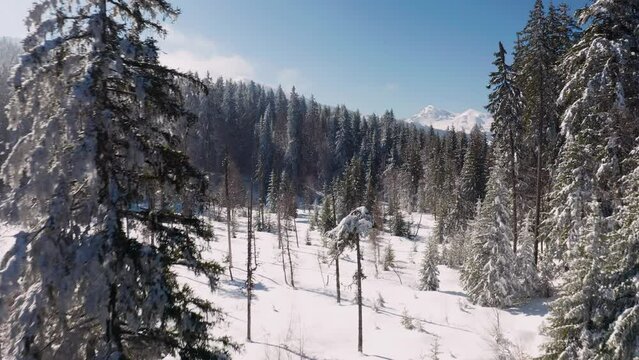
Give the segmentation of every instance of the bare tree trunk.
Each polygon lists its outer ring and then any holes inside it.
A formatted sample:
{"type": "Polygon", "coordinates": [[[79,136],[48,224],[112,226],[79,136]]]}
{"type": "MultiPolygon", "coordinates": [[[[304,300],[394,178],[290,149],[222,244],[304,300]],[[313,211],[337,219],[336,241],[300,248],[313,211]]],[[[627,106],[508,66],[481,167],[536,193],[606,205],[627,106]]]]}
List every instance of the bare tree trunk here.
{"type": "Polygon", "coordinates": [[[341,302],[340,280],[339,261],[339,254],[336,254],[335,260],[336,268],[336,285],[337,299],[337,303],[340,304],[341,302]]]}
{"type": "Polygon", "coordinates": [[[293,220],[293,227],[295,232],[296,242],[297,248],[299,248],[299,241],[297,229],[295,218],[293,220]]]}
{"type": "Polygon", "coordinates": [[[252,257],[252,238],[253,234],[252,227],[252,208],[253,204],[252,181],[251,183],[250,196],[248,212],[247,239],[247,278],[246,282],[247,296],[247,341],[251,342],[251,303],[252,297],[253,277],[253,268],[251,263],[252,257]]]}
{"type": "Polygon", "coordinates": [[[361,353],[363,350],[363,337],[362,314],[362,271],[361,260],[360,243],[360,239],[359,234],[355,234],[356,238],[357,267],[357,292],[358,314],[358,351],[361,353]]]}
{"type": "Polygon", "coordinates": [[[281,225],[281,219],[279,211],[279,208],[276,213],[277,219],[277,224],[278,242],[278,249],[281,249],[282,247],[281,225]]]}
{"type": "Polygon", "coordinates": [[[287,255],[288,253],[289,266],[291,285],[294,289],[295,287],[293,270],[294,272],[293,266],[290,249],[290,244],[288,232],[288,228],[289,227],[285,226],[286,247],[287,255]]]}
{"type": "Polygon", "coordinates": [[[231,213],[229,193],[229,172],[228,157],[225,161],[225,196],[226,204],[227,226],[228,251],[229,274],[232,281],[233,279],[232,269],[233,265],[232,260],[231,227],[231,213]]]}
{"type": "MultiPolygon", "coordinates": [[[[421,225],[422,219],[423,214],[421,212],[420,214],[420,218],[416,228],[415,233],[413,236],[415,239],[417,236],[421,225]]],[[[411,216],[411,222],[412,220],[412,214],[411,216]]]]}
{"type": "Polygon", "coordinates": [[[512,192],[513,214],[513,221],[512,225],[514,238],[513,239],[513,251],[516,255],[517,251],[518,237],[518,215],[517,192],[516,160],[515,153],[515,147],[514,136],[512,128],[509,129],[510,145],[510,156],[511,158],[510,169],[512,181],[512,192]]]}
{"type": "Polygon", "coordinates": [[[257,260],[257,256],[256,239],[253,232],[253,249],[254,263],[256,267],[258,262],[257,260]]]}
{"type": "Polygon", "coordinates": [[[375,275],[376,279],[379,275],[379,271],[378,268],[380,255],[379,252],[379,241],[375,232],[377,230],[373,229],[372,228],[369,238],[369,240],[373,248],[374,259],[375,271],[375,275]]]}
{"type": "MultiPolygon", "coordinates": [[[[337,303],[340,304],[341,302],[340,279],[339,264],[339,257],[340,255],[337,248],[337,242],[336,244],[336,253],[335,257],[336,269],[336,279],[337,303]]],[[[336,212],[336,205],[334,193],[332,189],[331,188],[332,205],[333,217],[335,224],[337,223],[336,212]]]]}
{"type": "Polygon", "coordinates": [[[538,255],[540,224],[541,202],[541,189],[542,185],[541,181],[542,173],[542,158],[543,136],[543,127],[541,115],[541,110],[540,112],[540,117],[538,120],[538,127],[537,131],[538,141],[537,167],[536,180],[536,196],[535,215],[534,238],[534,262],[536,266],[538,263],[538,255]]]}
{"type": "Polygon", "coordinates": [[[540,223],[541,209],[542,175],[543,142],[544,108],[545,105],[544,100],[544,85],[543,69],[540,64],[539,71],[540,79],[539,90],[538,88],[540,100],[538,106],[538,124],[537,131],[538,145],[537,162],[536,185],[535,225],[534,230],[534,262],[536,266],[538,264],[540,223]]]}
{"type": "Polygon", "coordinates": [[[281,232],[281,218],[278,210],[277,214],[277,218],[278,238],[278,246],[281,250],[281,256],[283,271],[285,283],[288,284],[286,269],[285,264],[285,258],[284,249],[282,245],[281,232]]]}

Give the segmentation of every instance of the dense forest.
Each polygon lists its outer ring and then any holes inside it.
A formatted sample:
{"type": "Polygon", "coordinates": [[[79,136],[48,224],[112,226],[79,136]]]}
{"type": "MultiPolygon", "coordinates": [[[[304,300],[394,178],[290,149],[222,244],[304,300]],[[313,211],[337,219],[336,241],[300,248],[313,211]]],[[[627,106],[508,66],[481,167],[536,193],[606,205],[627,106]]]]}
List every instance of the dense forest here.
{"type": "MultiPolygon", "coordinates": [[[[372,230],[413,238],[412,212],[433,214],[437,225],[423,259],[420,288],[437,290],[437,264],[461,270],[463,287],[474,304],[505,308],[536,297],[554,297],[545,333],[543,359],[633,359],[639,356],[639,176],[639,3],[633,0],[597,0],[574,16],[566,5],[547,6],[536,0],[525,27],[518,33],[511,57],[497,40],[492,73],[486,78],[490,92],[486,108],[494,118],[491,133],[434,130],[401,121],[389,110],[382,114],[363,114],[344,105],[325,105],[292,89],[270,88],[257,83],[179,73],[160,64],[157,43],[146,35],[165,31],[158,17],[175,18],[179,12],[165,1],[79,1],[70,6],[42,0],[28,17],[32,32],[19,44],[7,39],[0,40],[0,78],[0,108],[0,156],[2,177],[2,219],[34,230],[22,233],[0,267],[0,291],[10,300],[0,302],[0,330],[12,328],[6,344],[26,359],[53,358],[48,343],[70,358],[157,358],[173,352],[186,359],[225,357],[237,344],[211,331],[221,310],[179,285],[171,267],[183,266],[208,276],[213,289],[226,267],[201,256],[196,238],[211,238],[202,214],[227,221],[229,250],[236,217],[249,216],[250,231],[282,232],[301,209],[310,213],[312,227],[346,247],[344,219],[369,211],[372,230]]],[[[338,263],[342,249],[336,244],[332,253],[338,263]]]]}

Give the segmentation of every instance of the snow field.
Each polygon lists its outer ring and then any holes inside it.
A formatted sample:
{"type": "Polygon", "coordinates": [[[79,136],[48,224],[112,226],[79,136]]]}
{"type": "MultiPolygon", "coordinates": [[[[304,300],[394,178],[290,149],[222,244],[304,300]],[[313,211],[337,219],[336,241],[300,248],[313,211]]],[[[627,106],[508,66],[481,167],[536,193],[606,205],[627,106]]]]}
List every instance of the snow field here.
{"type": "MultiPolygon", "coordinates": [[[[288,231],[294,266],[295,289],[285,284],[280,253],[275,234],[257,232],[258,269],[255,274],[255,297],[252,304],[252,343],[245,343],[246,331],[246,297],[244,287],[246,276],[246,218],[237,217],[237,237],[233,239],[233,282],[226,272],[215,294],[211,295],[205,281],[198,281],[188,274],[181,274],[201,296],[210,298],[227,313],[227,323],[219,330],[244,344],[242,352],[234,355],[235,359],[429,359],[434,341],[439,343],[439,359],[489,359],[493,357],[494,329],[497,323],[515,351],[535,356],[543,339],[539,334],[539,328],[547,311],[546,301],[535,300],[523,306],[504,310],[475,306],[469,303],[459,283],[459,271],[440,265],[440,290],[433,292],[417,291],[418,271],[425,242],[435,222],[429,214],[425,216],[416,241],[380,233],[381,251],[390,241],[395,252],[395,271],[383,271],[379,264],[379,276],[375,277],[374,252],[367,239],[363,239],[364,272],[363,289],[364,306],[363,318],[364,354],[357,353],[357,307],[354,300],[356,288],[353,276],[356,270],[355,252],[346,250],[340,261],[340,272],[342,303],[336,304],[335,269],[317,231],[310,231],[311,246],[304,245],[308,228],[308,215],[303,213],[296,219],[299,241],[298,249],[294,232],[288,231]],[[376,305],[381,294],[385,303],[383,307],[376,305]]],[[[213,222],[217,241],[211,243],[209,255],[222,262],[227,252],[226,223],[213,222]]],[[[287,257],[287,277],[291,279],[287,257]]]]}

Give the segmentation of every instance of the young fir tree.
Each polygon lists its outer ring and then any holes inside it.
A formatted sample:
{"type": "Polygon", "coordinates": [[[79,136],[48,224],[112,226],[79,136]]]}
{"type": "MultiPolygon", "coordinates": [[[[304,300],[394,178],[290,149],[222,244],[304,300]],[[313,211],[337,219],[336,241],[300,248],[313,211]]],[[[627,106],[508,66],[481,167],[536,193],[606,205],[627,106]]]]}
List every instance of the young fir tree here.
{"type": "Polygon", "coordinates": [[[437,266],[439,262],[438,243],[434,237],[428,240],[420,270],[420,280],[419,289],[425,291],[434,291],[439,289],[439,278],[438,280],[439,272],[437,266]]]}
{"type": "Polygon", "coordinates": [[[528,217],[526,217],[522,225],[520,233],[520,245],[516,255],[518,272],[519,279],[520,279],[522,295],[529,297],[534,297],[539,293],[540,287],[540,281],[537,269],[534,263],[534,236],[532,232],[532,224],[528,217]]]}
{"type": "Polygon", "coordinates": [[[180,12],[165,1],[42,1],[34,5],[26,21],[31,31],[23,43],[25,53],[13,79],[14,92],[10,122],[14,128],[24,121],[32,122],[31,130],[14,148],[1,171],[12,191],[7,205],[13,219],[31,231],[20,233],[14,246],[4,258],[0,275],[2,329],[11,329],[3,341],[16,359],[155,359],[170,356],[192,359],[227,358],[230,339],[214,335],[213,326],[220,314],[213,304],[196,296],[189,286],[179,283],[175,267],[182,267],[207,277],[213,290],[223,267],[202,258],[197,241],[209,241],[212,233],[195,214],[206,184],[204,177],[191,166],[183,151],[182,137],[192,116],[184,110],[178,81],[196,81],[161,65],[153,34],[165,34],[160,19],[174,19],[180,12]],[[17,174],[25,174],[27,181],[21,183],[17,174]]]}
{"type": "Polygon", "coordinates": [[[472,242],[469,249],[470,253],[463,270],[462,277],[464,288],[473,302],[483,306],[503,307],[512,305],[518,297],[520,289],[517,275],[515,258],[512,248],[512,234],[510,206],[508,204],[510,195],[507,177],[505,156],[497,150],[496,162],[491,171],[487,187],[487,194],[472,230],[472,242]]]}
{"type": "Polygon", "coordinates": [[[490,74],[490,82],[488,87],[492,90],[487,108],[493,116],[494,120],[491,126],[491,131],[494,137],[494,146],[499,147],[507,156],[507,162],[511,187],[512,203],[511,211],[512,215],[513,251],[517,253],[518,227],[518,179],[517,162],[520,145],[521,147],[520,135],[523,129],[522,116],[523,100],[522,95],[515,82],[515,73],[511,66],[506,63],[506,51],[500,41],[498,51],[495,55],[494,64],[497,70],[490,74]]]}
{"type": "Polygon", "coordinates": [[[395,253],[392,247],[392,244],[389,243],[385,248],[383,258],[383,269],[384,271],[388,271],[392,268],[394,267],[395,257],[395,253]]]}
{"type": "Polygon", "coordinates": [[[334,217],[334,211],[332,202],[332,198],[325,189],[324,195],[325,194],[324,198],[320,212],[318,223],[318,227],[321,233],[324,234],[333,229],[336,225],[334,217]]]}
{"type": "MultiPolygon", "coordinates": [[[[602,335],[607,328],[605,320],[607,310],[605,306],[606,292],[603,269],[606,250],[605,233],[604,229],[605,225],[598,202],[591,199],[588,203],[590,210],[583,226],[578,229],[576,236],[579,240],[571,252],[570,268],[565,274],[559,293],[559,297],[550,304],[550,316],[544,332],[550,339],[544,346],[544,352],[543,359],[606,359],[601,351],[604,338],[602,335]]],[[[631,359],[620,357],[616,359],[631,359]]]]}

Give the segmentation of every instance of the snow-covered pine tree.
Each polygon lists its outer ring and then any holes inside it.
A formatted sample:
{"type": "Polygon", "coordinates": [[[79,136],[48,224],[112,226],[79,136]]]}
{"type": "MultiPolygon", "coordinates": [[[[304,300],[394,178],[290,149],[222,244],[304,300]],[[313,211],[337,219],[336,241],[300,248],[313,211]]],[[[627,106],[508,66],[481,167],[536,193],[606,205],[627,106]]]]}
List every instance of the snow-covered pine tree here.
{"type": "MultiPolygon", "coordinates": [[[[337,109],[338,113],[338,124],[339,128],[336,133],[335,142],[336,160],[340,166],[338,169],[342,169],[351,159],[355,149],[353,128],[351,119],[351,115],[345,106],[341,106],[337,109]]],[[[345,214],[342,216],[346,216],[346,212],[345,214]]]]}
{"type": "Polygon", "coordinates": [[[528,215],[525,219],[520,230],[520,245],[516,255],[518,275],[521,285],[522,296],[533,297],[539,293],[540,287],[540,281],[537,269],[534,263],[534,236],[532,230],[532,224],[528,215]]]}
{"type": "MultiPolygon", "coordinates": [[[[604,339],[602,335],[606,329],[607,325],[604,320],[607,313],[605,306],[606,293],[605,280],[603,270],[605,265],[604,261],[606,254],[605,223],[599,208],[599,203],[592,198],[588,200],[589,211],[583,226],[578,229],[575,235],[579,239],[576,243],[571,252],[570,268],[564,275],[558,298],[551,303],[549,320],[543,332],[551,339],[544,345],[544,354],[541,359],[606,359],[601,352],[602,344],[604,339]]],[[[630,359],[630,357],[621,357],[616,359],[630,359]]]]}
{"type": "Polygon", "coordinates": [[[272,129],[273,125],[274,115],[269,103],[258,125],[258,134],[257,165],[255,177],[258,184],[259,198],[259,216],[260,220],[258,224],[258,230],[264,229],[264,208],[267,201],[267,196],[269,185],[269,177],[272,171],[272,165],[274,149],[272,129]]]}
{"type": "Polygon", "coordinates": [[[608,319],[611,323],[605,334],[604,354],[613,359],[628,359],[639,356],[639,283],[636,279],[639,279],[639,145],[637,145],[629,161],[624,165],[634,168],[633,172],[626,176],[623,180],[623,186],[624,196],[622,200],[623,205],[616,217],[618,229],[611,236],[611,253],[607,260],[610,276],[612,293],[608,319]]]}
{"type": "Polygon", "coordinates": [[[484,197],[486,182],[486,158],[487,146],[485,136],[476,124],[471,131],[469,143],[465,151],[463,164],[457,187],[454,193],[455,198],[448,212],[438,220],[441,231],[438,235],[447,243],[451,243],[453,237],[466,231],[469,221],[473,218],[475,203],[484,197]]]}
{"type": "Polygon", "coordinates": [[[596,1],[580,13],[580,23],[589,25],[578,42],[571,48],[560,67],[568,79],[559,99],[560,104],[566,109],[562,115],[562,132],[565,138],[557,163],[550,199],[550,211],[544,223],[545,235],[549,241],[547,248],[561,267],[565,266],[566,253],[577,241],[573,235],[579,232],[589,211],[587,204],[591,196],[601,203],[600,209],[607,220],[617,212],[621,202],[620,195],[621,177],[633,170],[623,165],[639,132],[639,104],[635,99],[639,98],[639,46],[634,31],[639,25],[639,3],[626,0],[609,1],[596,1]]]}
{"type": "Polygon", "coordinates": [[[509,181],[511,185],[512,207],[511,206],[512,215],[513,251],[517,253],[518,227],[518,213],[519,209],[518,202],[518,156],[521,144],[520,137],[523,130],[522,114],[523,110],[523,100],[521,92],[515,82],[516,75],[511,66],[506,63],[506,51],[499,41],[499,49],[495,56],[494,64],[497,70],[490,74],[489,87],[492,91],[489,96],[489,103],[486,108],[493,116],[494,120],[491,126],[491,131],[494,137],[493,146],[499,147],[507,156],[507,164],[509,171],[509,181]]]}
{"type": "Polygon", "coordinates": [[[28,231],[20,234],[2,262],[0,277],[2,329],[9,329],[3,342],[16,359],[107,359],[157,359],[171,354],[186,359],[226,358],[229,350],[229,338],[214,335],[213,327],[221,315],[216,308],[177,280],[176,267],[185,268],[207,278],[214,289],[223,267],[202,258],[197,241],[211,239],[210,229],[195,215],[207,181],[187,160],[181,141],[192,115],[184,110],[178,81],[196,80],[160,65],[154,34],[164,35],[161,19],[174,19],[180,12],[165,1],[44,0],[34,4],[26,21],[30,31],[23,43],[24,53],[15,72],[10,126],[16,128],[25,120],[34,124],[14,148],[0,171],[12,190],[3,208],[28,231]]]}
{"type": "Polygon", "coordinates": [[[287,142],[285,154],[285,159],[287,168],[291,181],[294,190],[297,190],[299,185],[299,172],[301,161],[300,140],[301,142],[301,130],[303,115],[301,102],[294,86],[288,99],[287,120],[287,142]]]}
{"type": "Polygon", "coordinates": [[[344,170],[343,173],[336,183],[336,212],[337,218],[344,217],[349,213],[349,209],[356,208],[364,202],[363,194],[364,192],[364,180],[361,162],[356,155],[350,161],[344,170]]]}
{"type": "Polygon", "coordinates": [[[468,257],[462,273],[462,280],[464,288],[473,302],[483,306],[503,307],[512,305],[518,299],[520,290],[515,258],[512,248],[512,238],[511,215],[509,203],[510,196],[505,155],[496,149],[496,162],[491,171],[487,187],[487,194],[472,230],[472,237],[468,257]]]}
{"type": "Polygon", "coordinates": [[[361,354],[363,350],[362,301],[363,303],[362,292],[362,281],[364,277],[361,264],[362,256],[360,245],[360,238],[368,235],[372,227],[372,219],[368,211],[365,207],[360,207],[350,212],[346,217],[345,216],[334,229],[329,232],[329,236],[336,242],[334,248],[337,255],[341,253],[347,248],[356,248],[357,266],[357,272],[353,277],[356,282],[357,286],[358,322],[358,350],[361,354]]]}
{"type": "Polygon", "coordinates": [[[269,179],[269,185],[266,199],[266,203],[268,207],[271,212],[276,212],[278,204],[279,198],[280,180],[280,176],[276,170],[272,170],[269,179]]]}
{"type": "MultiPolygon", "coordinates": [[[[442,256],[443,264],[456,269],[462,269],[469,254],[469,250],[471,243],[472,230],[474,227],[479,213],[481,209],[481,200],[478,199],[476,203],[472,218],[468,223],[466,229],[461,229],[449,237],[442,250],[442,256]]],[[[438,234],[434,233],[433,238],[438,240],[438,234]]]]}
{"type": "Polygon", "coordinates": [[[395,253],[392,247],[392,245],[389,241],[389,244],[385,247],[384,251],[383,260],[383,269],[384,271],[388,271],[396,265],[394,265],[395,259],[395,253]]]}
{"type": "Polygon", "coordinates": [[[439,260],[438,243],[434,237],[428,240],[420,270],[420,280],[419,289],[425,291],[434,291],[439,289],[439,271],[437,267],[439,260]]]}
{"type": "Polygon", "coordinates": [[[515,66],[518,71],[517,84],[523,95],[524,103],[524,116],[528,125],[526,132],[527,145],[529,149],[536,149],[534,156],[527,156],[525,165],[522,169],[528,168],[532,170],[527,176],[532,184],[526,184],[526,189],[534,193],[533,201],[535,206],[534,231],[536,241],[535,248],[535,259],[538,259],[539,226],[541,219],[543,193],[547,180],[545,169],[549,159],[544,155],[548,145],[548,135],[556,126],[556,108],[554,104],[557,97],[555,65],[557,59],[553,56],[551,36],[543,0],[536,0],[526,25],[519,37],[515,61],[515,66]]]}
{"type": "Polygon", "coordinates": [[[391,217],[389,225],[390,231],[394,236],[407,237],[410,235],[410,231],[409,224],[404,220],[404,216],[401,210],[398,206],[391,208],[392,212],[389,214],[391,217]]]}
{"type": "MultiPolygon", "coordinates": [[[[0,37],[0,109],[4,109],[11,99],[12,93],[11,87],[6,80],[10,78],[11,70],[18,62],[18,56],[20,53],[20,47],[17,42],[5,37],[0,37]]],[[[0,163],[4,162],[15,140],[16,134],[11,134],[8,128],[8,119],[5,111],[0,111],[0,163]]],[[[18,136],[24,135],[20,133],[18,136]]],[[[0,186],[0,192],[2,191],[0,186]]]]}
{"type": "Polygon", "coordinates": [[[324,234],[333,229],[336,225],[334,217],[334,211],[331,196],[326,189],[324,192],[324,198],[321,209],[318,222],[318,226],[321,233],[324,234]]]}

